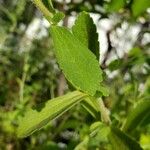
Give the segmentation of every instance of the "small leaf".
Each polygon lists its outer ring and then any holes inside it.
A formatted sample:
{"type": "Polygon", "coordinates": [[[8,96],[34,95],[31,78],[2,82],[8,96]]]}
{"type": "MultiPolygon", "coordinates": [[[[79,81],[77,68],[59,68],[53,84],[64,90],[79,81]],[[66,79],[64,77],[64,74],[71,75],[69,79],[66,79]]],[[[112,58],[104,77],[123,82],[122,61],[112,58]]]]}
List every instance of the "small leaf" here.
{"type": "Polygon", "coordinates": [[[114,150],[142,150],[142,149],[138,143],[133,139],[118,129],[114,127],[111,127],[111,131],[108,137],[109,137],[109,139],[112,145],[114,150]]]}
{"type": "Polygon", "coordinates": [[[133,0],[131,7],[132,12],[134,17],[138,17],[139,16],[146,11],[146,9],[150,7],[150,1],[148,0],[133,0]]]}
{"type": "Polygon", "coordinates": [[[77,145],[74,149],[75,150],[87,150],[88,149],[89,137],[87,136],[85,136],[82,142],[77,145]]]}
{"type": "Polygon", "coordinates": [[[108,12],[116,12],[120,10],[120,9],[124,7],[125,3],[125,0],[116,0],[118,1],[114,0],[110,0],[112,1],[109,3],[108,2],[108,7],[107,8],[108,12]]]}
{"type": "Polygon", "coordinates": [[[56,12],[58,13],[55,13],[52,19],[53,24],[57,24],[58,23],[65,17],[64,13],[60,12],[56,12]]]}
{"type": "Polygon", "coordinates": [[[20,123],[18,129],[18,137],[25,137],[40,129],[45,125],[51,120],[56,118],[68,110],[73,106],[78,103],[86,97],[87,97],[87,95],[78,91],[75,91],[60,97],[50,100],[43,104],[39,106],[34,109],[28,109],[25,115],[20,121],[20,123]]]}
{"type": "Polygon", "coordinates": [[[98,121],[96,122],[95,122],[90,126],[90,130],[91,134],[93,132],[95,132],[95,130],[99,129],[101,125],[102,127],[104,124],[102,122],[98,121]]]}
{"type": "Polygon", "coordinates": [[[78,39],[80,41],[87,47],[96,55],[98,61],[99,59],[99,48],[98,35],[96,29],[96,27],[93,21],[93,20],[88,13],[85,12],[81,12],[75,22],[75,24],[72,28],[72,31],[73,33],[78,39]]]}
{"type": "Polygon", "coordinates": [[[110,71],[113,71],[119,69],[123,64],[123,60],[121,59],[116,59],[114,60],[110,63],[108,67],[110,71]]]}
{"type": "Polygon", "coordinates": [[[63,27],[53,26],[51,26],[51,32],[54,43],[55,51],[58,62],[64,74],[71,84],[79,90],[81,90],[93,96],[99,88],[100,83],[102,80],[102,71],[100,70],[99,63],[94,55],[84,44],[80,43],[78,39],[67,29],[63,27]]]}
{"type": "Polygon", "coordinates": [[[147,132],[147,134],[141,134],[140,137],[140,143],[144,150],[149,150],[150,148],[150,136],[147,132]]]}
{"type": "Polygon", "coordinates": [[[132,110],[127,118],[127,119],[123,127],[123,131],[129,133],[134,129],[144,120],[145,116],[149,113],[150,107],[150,101],[148,100],[143,100],[139,102],[136,107],[132,110]]]}
{"type": "MultiPolygon", "coordinates": [[[[102,84],[99,86],[99,92],[104,96],[109,96],[109,91],[107,87],[102,84]]],[[[97,95],[99,94],[98,92],[97,95]]]]}
{"type": "Polygon", "coordinates": [[[146,60],[145,59],[144,55],[143,50],[138,47],[136,47],[132,48],[129,52],[128,57],[129,57],[129,61],[128,64],[135,65],[140,65],[144,64],[146,60]]]}
{"type": "Polygon", "coordinates": [[[90,126],[90,137],[92,137],[96,135],[98,132],[100,134],[102,139],[107,139],[108,135],[110,132],[110,127],[103,123],[99,121],[95,122],[90,126]]]}

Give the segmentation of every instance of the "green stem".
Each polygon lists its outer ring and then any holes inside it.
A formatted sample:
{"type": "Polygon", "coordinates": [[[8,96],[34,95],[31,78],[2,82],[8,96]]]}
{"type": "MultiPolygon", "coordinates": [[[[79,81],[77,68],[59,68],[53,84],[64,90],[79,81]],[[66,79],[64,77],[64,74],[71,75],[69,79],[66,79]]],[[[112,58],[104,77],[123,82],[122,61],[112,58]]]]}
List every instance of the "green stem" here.
{"type": "Polygon", "coordinates": [[[100,109],[101,114],[101,118],[103,122],[109,125],[111,124],[111,120],[109,116],[108,110],[105,106],[102,99],[100,98],[98,98],[97,101],[97,103],[100,109]]]}
{"type": "Polygon", "coordinates": [[[27,73],[29,67],[28,66],[28,56],[29,58],[28,53],[26,56],[25,54],[25,59],[23,68],[23,72],[22,77],[20,83],[20,93],[19,91],[20,98],[20,102],[23,102],[24,98],[24,88],[26,79],[27,73]]]}
{"type": "Polygon", "coordinates": [[[24,71],[20,85],[20,95],[19,93],[20,97],[20,102],[22,102],[24,98],[24,85],[26,77],[26,73],[24,71]]]}
{"type": "Polygon", "coordinates": [[[50,23],[51,23],[51,21],[53,17],[53,13],[48,10],[42,2],[41,0],[33,0],[33,2],[36,6],[43,14],[50,23]]]}

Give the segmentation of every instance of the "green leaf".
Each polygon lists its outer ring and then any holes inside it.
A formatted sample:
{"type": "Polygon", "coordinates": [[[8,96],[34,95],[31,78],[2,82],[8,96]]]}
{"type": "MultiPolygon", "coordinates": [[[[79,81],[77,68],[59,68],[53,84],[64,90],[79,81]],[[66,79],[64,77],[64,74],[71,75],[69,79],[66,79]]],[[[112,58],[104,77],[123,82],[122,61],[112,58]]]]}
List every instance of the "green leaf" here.
{"type": "Polygon", "coordinates": [[[75,150],[87,150],[88,149],[89,137],[87,136],[85,136],[82,142],[77,145],[74,149],[75,150]]]}
{"type": "Polygon", "coordinates": [[[127,62],[133,65],[137,65],[144,64],[145,63],[145,59],[144,55],[143,50],[138,47],[136,47],[132,48],[129,52],[128,56],[129,58],[129,62],[127,62]]]}
{"type": "Polygon", "coordinates": [[[81,12],[75,22],[75,24],[72,28],[72,31],[73,33],[78,39],[80,41],[87,47],[96,55],[98,61],[99,59],[99,48],[98,35],[96,29],[96,27],[93,21],[93,20],[88,13],[84,12],[82,12],[82,14],[81,12]]]}
{"type": "Polygon", "coordinates": [[[126,121],[123,127],[123,131],[129,133],[137,127],[143,120],[145,116],[149,113],[150,107],[150,101],[148,100],[143,100],[139,102],[136,107],[132,110],[128,116],[126,121]]]}
{"type": "Polygon", "coordinates": [[[109,139],[112,145],[114,150],[142,150],[142,149],[138,143],[133,139],[118,129],[114,127],[111,127],[111,131],[108,137],[109,137],[109,139]]]}
{"type": "Polygon", "coordinates": [[[103,123],[99,121],[95,122],[90,126],[90,137],[92,137],[96,135],[98,132],[100,134],[102,139],[107,139],[108,135],[110,132],[110,127],[103,123]]]}
{"type": "Polygon", "coordinates": [[[143,149],[146,150],[150,150],[150,135],[146,133],[145,134],[141,134],[140,137],[140,143],[143,149]]]}
{"type": "MultiPolygon", "coordinates": [[[[104,96],[109,96],[109,91],[107,87],[102,84],[99,86],[99,92],[97,93],[97,97],[100,94],[104,96]],[[99,93],[99,92],[101,92],[99,93]]],[[[101,97],[100,95],[99,97],[101,97]]]]}
{"type": "Polygon", "coordinates": [[[109,65],[109,67],[108,65],[109,70],[113,71],[119,69],[121,66],[122,68],[123,63],[123,60],[121,59],[116,59],[112,61],[109,65]]]}
{"type": "Polygon", "coordinates": [[[108,4],[107,8],[108,12],[116,12],[120,10],[120,9],[124,7],[125,3],[125,0],[116,0],[118,1],[114,0],[110,0],[112,1],[108,4]]]}
{"type": "Polygon", "coordinates": [[[87,93],[92,96],[95,95],[96,91],[99,90],[100,83],[102,80],[102,71],[100,70],[99,63],[93,53],[72,34],[71,33],[67,28],[55,26],[51,26],[51,31],[52,37],[54,42],[55,52],[59,65],[66,77],[69,81],[76,89],[81,90],[87,93]]]}
{"type": "Polygon", "coordinates": [[[58,13],[55,13],[52,19],[53,24],[57,24],[58,23],[65,17],[64,13],[60,12],[56,12],[58,13]]]}
{"type": "Polygon", "coordinates": [[[87,95],[78,91],[75,91],[60,97],[56,98],[53,99],[46,102],[47,103],[42,104],[37,107],[33,109],[28,109],[25,115],[20,121],[20,123],[18,129],[18,137],[25,137],[40,129],[45,125],[51,120],[56,118],[68,110],[73,106],[78,103],[86,97],[87,97],[87,95]]]}
{"type": "Polygon", "coordinates": [[[92,133],[96,131],[97,133],[98,131],[96,130],[99,130],[101,126],[105,125],[101,122],[100,121],[96,121],[98,122],[93,122],[95,123],[91,124],[90,129],[91,136],[94,134],[92,133]]]}
{"type": "Polygon", "coordinates": [[[148,0],[133,0],[131,7],[131,8],[133,15],[133,16],[138,17],[139,16],[146,11],[146,9],[150,7],[150,1],[148,0]]]}

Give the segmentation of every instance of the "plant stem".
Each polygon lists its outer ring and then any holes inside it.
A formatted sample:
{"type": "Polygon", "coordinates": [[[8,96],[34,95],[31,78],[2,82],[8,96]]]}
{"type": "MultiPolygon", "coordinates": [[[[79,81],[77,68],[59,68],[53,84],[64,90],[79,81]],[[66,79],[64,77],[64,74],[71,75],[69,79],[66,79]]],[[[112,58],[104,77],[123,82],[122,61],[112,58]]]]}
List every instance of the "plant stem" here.
{"type": "Polygon", "coordinates": [[[111,124],[111,119],[110,119],[108,110],[105,106],[102,99],[100,98],[96,99],[97,101],[97,103],[100,109],[101,114],[101,118],[103,122],[109,125],[111,124]]]}
{"type": "Polygon", "coordinates": [[[24,71],[20,85],[20,95],[19,93],[20,97],[20,102],[23,102],[24,96],[24,85],[26,77],[26,73],[24,71]]]}
{"type": "Polygon", "coordinates": [[[45,6],[42,2],[41,0],[33,0],[33,2],[36,6],[43,14],[50,23],[51,23],[52,18],[53,16],[53,12],[50,12],[45,6]]]}
{"type": "Polygon", "coordinates": [[[28,55],[29,54],[25,55],[24,65],[23,68],[23,72],[22,77],[20,83],[20,93],[19,91],[20,98],[20,102],[23,102],[24,96],[24,87],[26,79],[28,68],[28,55]]]}

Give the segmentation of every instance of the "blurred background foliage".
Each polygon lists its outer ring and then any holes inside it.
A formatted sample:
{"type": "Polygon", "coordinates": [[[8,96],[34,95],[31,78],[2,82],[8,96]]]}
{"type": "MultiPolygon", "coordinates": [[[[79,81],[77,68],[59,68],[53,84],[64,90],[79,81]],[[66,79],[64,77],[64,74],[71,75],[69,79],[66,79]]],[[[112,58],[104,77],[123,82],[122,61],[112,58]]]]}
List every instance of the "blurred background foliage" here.
{"type": "MultiPolygon", "coordinates": [[[[58,66],[53,51],[53,46],[51,37],[49,31],[49,24],[43,17],[30,0],[0,0],[0,150],[40,149],[67,149],[71,150],[75,148],[83,150],[89,149],[90,150],[100,149],[101,150],[110,149],[109,141],[106,136],[107,129],[102,127],[96,135],[92,138],[88,136],[91,124],[95,120],[86,111],[83,107],[79,105],[63,115],[63,116],[49,123],[45,128],[25,139],[17,139],[16,132],[19,117],[23,114],[24,110],[27,106],[33,106],[47,100],[65,93],[69,90],[67,83],[58,66]]],[[[104,73],[105,79],[105,83],[108,87],[110,91],[110,96],[103,98],[106,106],[110,109],[113,122],[116,126],[120,127],[135,104],[142,99],[150,99],[150,11],[150,0],[53,0],[54,7],[67,15],[64,21],[60,23],[66,26],[71,26],[75,18],[79,12],[84,11],[90,12],[97,26],[101,50],[100,53],[100,63],[104,73]]],[[[142,146],[146,150],[150,150],[150,114],[146,114],[146,118],[140,126],[133,133],[134,137],[142,146]]],[[[47,0],[43,0],[44,4],[47,5],[47,0]]]]}

